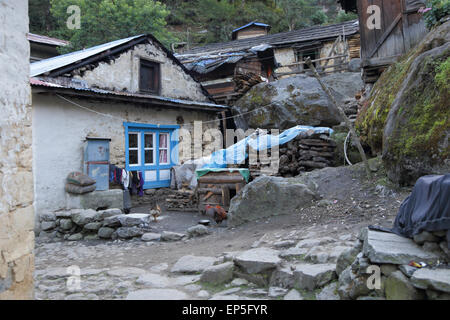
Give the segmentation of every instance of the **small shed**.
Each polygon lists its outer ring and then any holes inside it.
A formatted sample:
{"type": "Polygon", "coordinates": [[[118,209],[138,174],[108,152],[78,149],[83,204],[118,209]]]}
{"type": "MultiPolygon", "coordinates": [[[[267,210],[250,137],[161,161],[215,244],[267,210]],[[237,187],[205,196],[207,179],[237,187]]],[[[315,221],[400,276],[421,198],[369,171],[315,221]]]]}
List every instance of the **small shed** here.
{"type": "Polygon", "coordinates": [[[361,40],[361,57],[364,70],[364,78],[365,82],[375,82],[381,73],[388,66],[396,61],[399,57],[407,52],[419,42],[427,32],[424,22],[421,15],[418,10],[425,5],[423,0],[338,0],[344,10],[358,14],[361,40]],[[379,28],[374,26],[379,23],[379,28]]]}
{"type": "Polygon", "coordinates": [[[237,40],[256,37],[261,36],[267,35],[271,28],[271,26],[270,25],[254,21],[235,29],[232,32],[232,40],[237,40]]]}

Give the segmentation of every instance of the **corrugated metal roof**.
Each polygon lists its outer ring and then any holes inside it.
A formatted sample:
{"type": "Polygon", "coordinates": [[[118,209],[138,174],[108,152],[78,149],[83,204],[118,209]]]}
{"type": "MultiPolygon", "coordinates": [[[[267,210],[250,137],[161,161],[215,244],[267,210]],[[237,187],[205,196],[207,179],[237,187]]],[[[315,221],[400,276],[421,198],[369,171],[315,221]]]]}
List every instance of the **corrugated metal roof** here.
{"type": "Polygon", "coordinates": [[[352,35],[359,32],[359,25],[358,20],[353,20],[342,23],[324,26],[315,26],[303,29],[251,38],[249,38],[221,43],[217,43],[211,44],[201,47],[194,48],[185,52],[181,55],[177,55],[178,59],[183,60],[185,56],[196,54],[205,54],[215,52],[229,52],[233,51],[246,50],[264,43],[274,46],[274,47],[288,45],[294,43],[304,42],[337,37],[345,32],[345,35],[352,35]]]}
{"type": "Polygon", "coordinates": [[[36,42],[37,43],[50,45],[57,46],[65,46],[69,44],[70,42],[65,40],[49,37],[32,33],[28,33],[27,35],[27,39],[32,42],[36,42]]]}
{"type": "Polygon", "coordinates": [[[270,27],[270,25],[254,21],[252,22],[251,22],[245,25],[235,29],[232,32],[234,33],[240,30],[248,27],[254,25],[264,27],[270,27]]]}
{"type": "Polygon", "coordinates": [[[67,85],[57,84],[33,77],[29,79],[31,85],[37,87],[45,87],[59,89],[69,89],[78,91],[83,92],[90,92],[104,95],[121,96],[140,98],[155,100],[163,102],[169,102],[187,106],[196,106],[214,108],[230,108],[227,106],[221,105],[205,102],[194,101],[181,99],[171,98],[147,94],[134,93],[126,92],[120,92],[94,88],[81,87],[77,84],[71,85],[67,85]]]}
{"type": "Polygon", "coordinates": [[[143,36],[146,36],[141,34],[136,36],[131,37],[114,41],[96,46],[86,49],[73,52],[66,54],[43,60],[35,62],[30,64],[30,76],[32,77],[40,75],[44,73],[49,72],[82,60],[116,47],[143,36]]]}

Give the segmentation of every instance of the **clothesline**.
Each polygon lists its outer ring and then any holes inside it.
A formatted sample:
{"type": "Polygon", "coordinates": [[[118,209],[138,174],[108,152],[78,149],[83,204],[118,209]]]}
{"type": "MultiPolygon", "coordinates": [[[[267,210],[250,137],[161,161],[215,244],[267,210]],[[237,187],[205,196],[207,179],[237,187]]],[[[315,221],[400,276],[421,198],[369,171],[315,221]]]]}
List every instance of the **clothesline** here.
{"type": "MultiPolygon", "coordinates": [[[[229,119],[234,119],[240,117],[244,115],[249,114],[267,107],[272,106],[276,107],[277,106],[272,104],[274,103],[269,103],[260,107],[259,107],[247,112],[241,113],[238,115],[233,116],[225,117],[221,119],[212,120],[204,121],[194,121],[190,123],[181,125],[181,126],[186,127],[194,127],[195,122],[200,122],[203,124],[212,123],[229,119]]],[[[131,120],[127,119],[109,114],[100,112],[97,111],[81,105],[77,103],[58,94],[56,94],[58,97],[62,99],[71,104],[90,112],[103,116],[117,119],[123,122],[127,122],[131,120]]],[[[153,123],[145,123],[148,124],[155,124],[153,123]]]]}

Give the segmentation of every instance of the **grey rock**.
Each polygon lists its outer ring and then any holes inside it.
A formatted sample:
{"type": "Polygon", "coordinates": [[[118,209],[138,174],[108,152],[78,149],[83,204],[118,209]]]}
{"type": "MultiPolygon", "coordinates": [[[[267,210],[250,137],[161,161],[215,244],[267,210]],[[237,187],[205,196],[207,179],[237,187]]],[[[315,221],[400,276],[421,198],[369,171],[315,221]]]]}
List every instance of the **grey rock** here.
{"type": "Polygon", "coordinates": [[[57,218],[66,219],[70,219],[71,217],[71,212],[69,211],[63,210],[65,211],[61,211],[55,212],[56,219],[57,218]]]}
{"type": "Polygon", "coordinates": [[[193,274],[203,272],[207,268],[213,266],[217,258],[211,257],[195,256],[190,255],[181,257],[171,268],[171,272],[176,273],[182,273],[193,274]]]}
{"type": "Polygon", "coordinates": [[[197,297],[201,299],[208,299],[210,296],[209,292],[205,290],[201,290],[197,293],[197,297]]]}
{"type": "Polygon", "coordinates": [[[338,294],[337,293],[337,283],[335,282],[326,286],[316,295],[316,299],[319,300],[340,300],[340,298],[338,294]]]}
{"type": "Polygon", "coordinates": [[[137,284],[143,285],[147,287],[154,288],[165,288],[169,286],[170,284],[170,280],[168,277],[157,274],[151,273],[146,273],[141,275],[140,275],[138,279],[136,281],[137,284]]]}
{"type": "Polygon", "coordinates": [[[41,230],[46,231],[48,231],[53,229],[57,226],[56,225],[55,221],[42,221],[41,224],[41,230]]]}
{"type": "Polygon", "coordinates": [[[231,286],[240,286],[247,285],[249,282],[245,279],[239,278],[234,279],[231,283],[230,282],[231,286]]]}
{"type": "Polygon", "coordinates": [[[116,227],[120,227],[121,225],[119,218],[120,215],[118,215],[114,216],[108,217],[103,220],[103,226],[106,227],[112,227],[112,228],[116,227]]]}
{"type": "Polygon", "coordinates": [[[78,241],[83,239],[83,235],[81,233],[78,233],[71,235],[66,239],[69,241],[78,241]]]}
{"type": "Polygon", "coordinates": [[[102,210],[97,212],[97,215],[95,219],[97,221],[102,221],[106,218],[123,214],[122,210],[117,208],[112,208],[110,209],[102,210]]]}
{"type": "Polygon", "coordinates": [[[100,222],[90,222],[92,223],[85,224],[83,228],[84,230],[91,231],[97,231],[102,227],[102,223],[100,222]]]}
{"type": "Polygon", "coordinates": [[[107,271],[107,275],[111,276],[112,277],[116,277],[128,279],[138,278],[141,275],[145,274],[147,272],[144,270],[139,268],[131,267],[118,267],[107,271]]]}
{"type": "Polygon", "coordinates": [[[284,300],[304,300],[304,298],[297,290],[293,289],[292,289],[284,296],[284,300]]]}
{"type": "Polygon", "coordinates": [[[96,234],[89,234],[84,236],[84,240],[98,240],[99,238],[100,237],[96,234]]]}
{"type": "Polygon", "coordinates": [[[260,219],[283,214],[292,214],[302,207],[309,205],[317,195],[305,185],[294,180],[290,180],[279,177],[262,176],[248,184],[231,200],[230,207],[228,214],[228,226],[232,227],[260,219]]]}
{"type": "Polygon", "coordinates": [[[282,241],[278,241],[273,244],[273,246],[277,249],[281,249],[288,248],[292,247],[296,245],[296,242],[293,240],[284,240],[282,241]]]}
{"type": "Polygon", "coordinates": [[[206,235],[210,233],[210,231],[206,226],[198,224],[187,229],[187,233],[189,237],[196,237],[206,235]]]}
{"type": "Polygon", "coordinates": [[[362,64],[362,60],[358,58],[353,58],[355,59],[351,59],[348,65],[348,70],[351,72],[360,72],[361,70],[362,64]]]}
{"type": "Polygon", "coordinates": [[[146,233],[142,235],[141,240],[144,241],[148,242],[151,241],[159,241],[161,238],[161,234],[155,233],[146,233]]]}
{"type": "Polygon", "coordinates": [[[295,281],[293,270],[289,267],[291,266],[285,267],[280,266],[274,271],[273,272],[270,281],[270,286],[279,287],[290,289],[294,287],[295,281]]]}
{"type": "Polygon", "coordinates": [[[118,215],[116,216],[119,221],[123,227],[130,227],[137,226],[141,224],[148,223],[150,222],[150,214],[134,213],[132,214],[126,214],[118,215]]]}
{"type": "Polygon", "coordinates": [[[144,233],[142,230],[137,227],[121,227],[116,230],[118,237],[123,239],[127,239],[140,236],[144,233]]]}
{"type": "Polygon", "coordinates": [[[202,274],[200,279],[201,281],[213,284],[221,284],[229,282],[233,279],[233,272],[234,264],[231,262],[226,262],[221,264],[208,267],[204,270],[202,274]]]}
{"type": "Polygon", "coordinates": [[[234,260],[235,264],[241,267],[245,272],[250,274],[254,273],[258,273],[269,270],[274,269],[281,263],[281,259],[278,257],[279,251],[274,250],[270,248],[261,247],[245,251],[236,256],[234,260]]]}
{"type": "Polygon", "coordinates": [[[411,281],[413,285],[417,288],[424,289],[432,289],[445,292],[450,294],[450,269],[434,269],[434,270],[426,268],[416,270],[411,277],[411,281]]]}
{"type": "Polygon", "coordinates": [[[304,257],[308,252],[311,249],[307,248],[302,248],[294,247],[292,248],[291,248],[281,251],[279,255],[280,257],[285,259],[298,258],[304,258],[304,257]]]}
{"type": "Polygon", "coordinates": [[[328,237],[324,237],[324,238],[311,239],[307,239],[299,241],[296,246],[298,248],[310,248],[315,247],[320,245],[324,245],[336,241],[332,238],[328,237]]]}
{"type": "Polygon", "coordinates": [[[336,265],[336,272],[338,276],[349,266],[350,266],[355,259],[359,252],[360,251],[356,248],[348,248],[340,254],[337,260],[336,265]]]}
{"type": "Polygon", "coordinates": [[[200,281],[200,279],[201,275],[196,274],[194,275],[185,275],[172,278],[171,279],[172,285],[177,286],[183,286],[195,283],[196,282],[200,281]]]}
{"type": "Polygon", "coordinates": [[[61,219],[60,222],[60,228],[64,230],[70,230],[73,226],[72,220],[70,219],[61,219]]]}
{"type": "Polygon", "coordinates": [[[446,230],[440,230],[438,231],[434,231],[432,232],[433,236],[440,238],[444,238],[446,236],[447,232],[446,230]]]}
{"type": "Polygon", "coordinates": [[[439,256],[434,253],[425,251],[411,240],[394,234],[369,230],[366,232],[366,238],[364,242],[363,251],[365,255],[369,258],[372,263],[387,264],[407,264],[411,261],[423,261],[434,262],[438,260],[439,256]]]}
{"type": "MultiPolygon", "coordinates": [[[[283,130],[299,124],[315,126],[329,126],[338,125],[341,120],[319,83],[314,77],[303,75],[297,75],[291,77],[268,83],[261,83],[253,87],[240,99],[235,103],[234,112],[244,114],[242,126],[247,125],[241,129],[254,128],[272,129],[275,128],[283,130]],[[270,104],[270,107],[261,108],[260,106],[270,104]]],[[[337,73],[323,77],[323,81],[332,89],[332,93],[335,99],[340,103],[353,96],[363,88],[364,84],[359,73],[354,73],[346,72],[344,73],[337,73]]]]}
{"type": "Polygon", "coordinates": [[[272,298],[276,298],[287,295],[288,289],[277,287],[270,287],[268,291],[268,296],[272,298]]]}
{"type": "Polygon", "coordinates": [[[323,286],[330,282],[336,278],[335,268],[335,264],[297,264],[294,272],[295,284],[296,287],[301,289],[312,290],[323,286]]]}
{"type": "Polygon", "coordinates": [[[189,298],[184,292],[174,289],[144,289],[142,290],[132,291],[127,295],[126,300],[184,300],[189,298]]]}
{"type": "Polygon", "coordinates": [[[385,283],[385,292],[387,300],[418,300],[424,298],[424,294],[420,291],[415,288],[410,282],[408,278],[400,271],[396,271],[391,274],[387,279],[385,283]]]}
{"type": "Polygon", "coordinates": [[[110,239],[115,230],[115,229],[107,227],[101,227],[98,231],[98,236],[103,239],[110,239]]]}
{"type": "Polygon", "coordinates": [[[434,252],[439,255],[441,250],[440,249],[439,244],[434,242],[426,242],[422,245],[422,249],[426,251],[430,251],[434,252]]]}
{"type": "Polygon", "coordinates": [[[421,245],[425,243],[426,242],[437,242],[439,239],[432,234],[433,233],[426,231],[424,231],[419,234],[415,235],[413,238],[414,242],[421,245]]]}
{"type": "Polygon", "coordinates": [[[89,209],[88,210],[84,210],[72,212],[71,217],[72,221],[78,225],[80,226],[84,226],[84,225],[94,221],[97,213],[95,210],[89,209]]]}
{"type": "Polygon", "coordinates": [[[399,265],[399,270],[406,276],[409,278],[413,275],[416,270],[418,270],[417,268],[407,265],[401,265],[400,267],[399,265]]]}
{"type": "Polygon", "coordinates": [[[161,234],[161,241],[178,241],[184,238],[185,236],[185,234],[178,233],[174,232],[164,231],[161,234]]]}
{"type": "Polygon", "coordinates": [[[56,214],[47,212],[43,213],[42,213],[39,215],[40,221],[44,221],[51,222],[56,220],[56,214]]]}
{"type": "Polygon", "coordinates": [[[268,295],[268,291],[265,289],[258,288],[256,289],[248,289],[241,292],[242,295],[249,297],[264,297],[268,295]]]}
{"type": "Polygon", "coordinates": [[[380,266],[381,272],[381,273],[385,275],[386,276],[390,276],[390,275],[398,270],[397,265],[389,264],[384,264],[380,266]]]}

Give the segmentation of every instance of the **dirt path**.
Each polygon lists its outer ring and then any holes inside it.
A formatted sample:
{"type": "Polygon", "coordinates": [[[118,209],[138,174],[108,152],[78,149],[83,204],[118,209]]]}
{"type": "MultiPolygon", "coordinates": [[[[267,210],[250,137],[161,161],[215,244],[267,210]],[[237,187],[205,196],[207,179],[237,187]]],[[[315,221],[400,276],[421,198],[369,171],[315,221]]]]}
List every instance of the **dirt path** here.
{"type": "MultiPolygon", "coordinates": [[[[104,274],[110,269],[132,267],[144,270],[160,269],[167,270],[180,258],[186,255],[218,257],[225,252],[241,251],[249,249],[252,245],[269,246],[280,240],[301,240],[307,237],[326,237],[337,238],[350,235],[354,238],[361,228],[372,224],[391,227],[401,203],[409,193],[409,189],[393,191],[378,185],[379,177],[375,176],[373,181],[360,180],[361,174],[353,169],[348,171],[344,168],[340,170],[317,171],[322,184],[319,190],[325,195],[325,199],[299,211],[250,223],[234,228],[216,226],[214,222],[210,225],[211,235],[175,242],[156,242],[146,243],[139,240],[117,241],[96,241],[43,243],[36,240],[36,294],[38,299],[63,299],[78,294],[65,290],[63,281],[49,277],[55,270],[75,265],[82,270],[103,270],[98,277],[90,279],[85,285],[93,288],[91,294],[99,298],[122,299],[129,290],[135,288],[134,283],[125,281],[124,288],[120,289],[124,281],[121,277],[117,282],[104,274]],[[94,289],[99,287],[105,290],[94,289]]],[[[195,212],[165,212],[161,221],[152,224],[152,228],[155,232],[168,231],[183,232],[204,217],[195,212]]],[[[141,205],[132,212],[146,212],[150,206],[141,205]]]]}

